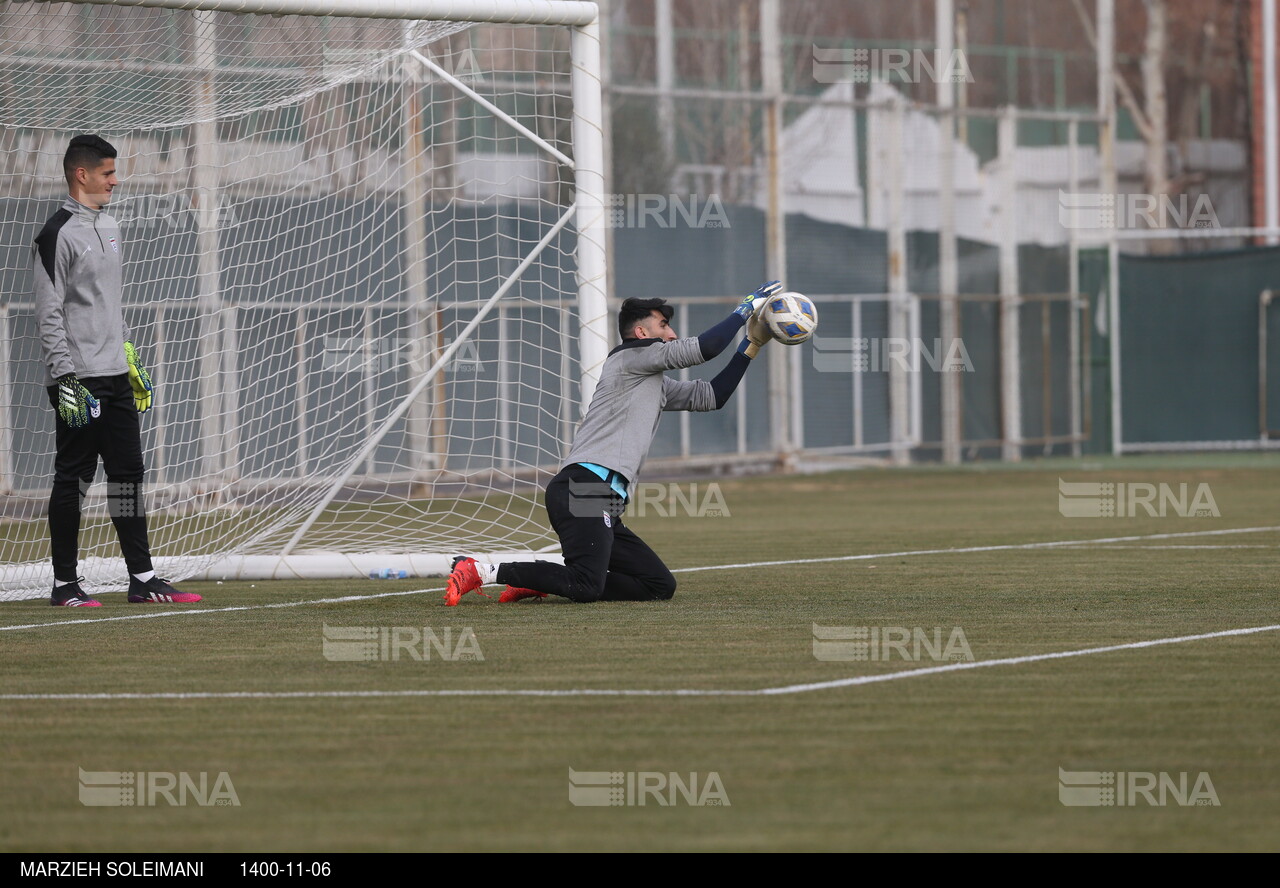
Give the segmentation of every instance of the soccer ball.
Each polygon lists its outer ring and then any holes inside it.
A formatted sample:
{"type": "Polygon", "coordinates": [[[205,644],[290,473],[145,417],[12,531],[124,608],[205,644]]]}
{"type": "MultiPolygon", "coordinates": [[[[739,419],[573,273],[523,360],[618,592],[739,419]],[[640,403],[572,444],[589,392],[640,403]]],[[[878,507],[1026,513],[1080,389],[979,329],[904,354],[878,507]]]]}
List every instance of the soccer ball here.
{"type": "Polygon", "coordinates": [[[784,292],[770,299],[763,309],[761,317],[775,340],[786,345],[796,345],[809,340],[817,328],[818,322],[816,307],[808,297],[794,292],[784,292]]]}

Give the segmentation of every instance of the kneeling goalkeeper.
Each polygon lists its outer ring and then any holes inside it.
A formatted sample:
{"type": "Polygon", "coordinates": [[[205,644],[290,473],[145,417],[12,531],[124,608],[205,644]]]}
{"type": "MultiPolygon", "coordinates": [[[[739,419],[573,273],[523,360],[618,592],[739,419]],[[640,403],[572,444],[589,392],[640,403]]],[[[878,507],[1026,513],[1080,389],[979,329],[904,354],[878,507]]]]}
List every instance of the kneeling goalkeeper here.
{"type": "Polygon", "coordinates": [[[779,281],[771,281],[746,297],[730,316],[698,336],[680,339],[670,323],[674,309],[661,298],[624,300],[619,316],[620,345],[610,353],[602,368],[600,381],[563,467],[546,487],[545,502],[550,522],[560,541],[565,564],[543,561],[486,564],[465,556],[456,557],[444,600],[446,605],[456,606],[464,595],[494,582],[507,584],[499,599],[502,603],[555,594],[577,602],[667,600],[675,594],[676,580],[657,554],[620,520],[654,437],[663,410],[712,411],[726,404],[769,334],[759,314],[767,299],[782,289],[779,281]],[[713,380],[680,381],[666,377],[664,372],[702,364],[722,353],[745,323],[748,335],[723,370],[713,380]]]}

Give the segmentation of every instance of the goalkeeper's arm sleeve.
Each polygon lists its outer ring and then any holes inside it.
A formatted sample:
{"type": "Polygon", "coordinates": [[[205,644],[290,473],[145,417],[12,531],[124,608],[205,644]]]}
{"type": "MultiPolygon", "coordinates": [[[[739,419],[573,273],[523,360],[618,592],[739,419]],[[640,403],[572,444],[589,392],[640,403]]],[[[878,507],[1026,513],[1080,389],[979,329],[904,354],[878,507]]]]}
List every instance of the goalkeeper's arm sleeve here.
{"type": "Polygon", "coordinates": [[[723,370],[712,379],[710,383],[715,394],[717,410],[723,408],[737,387],[752,361],[740,349],[731,358],[723,370]]]}
{"type": "Polygon", "coordinates": [[[742,315],[734,312],[722,321],[697,336],[702,355],[705,360],[709,360],[719,355],[732,341],[738,332],[744,325],[747,319],[742,315]]]}
{"type": "Polygon", "coordinates": [[[63,306],[66,282],[70,271],[71,259],[66,242],[43,232],[32,247],[32,265],[35,313],[43,360],[54,380],[75,372],[71,351],[67,341],[63,306]]]}

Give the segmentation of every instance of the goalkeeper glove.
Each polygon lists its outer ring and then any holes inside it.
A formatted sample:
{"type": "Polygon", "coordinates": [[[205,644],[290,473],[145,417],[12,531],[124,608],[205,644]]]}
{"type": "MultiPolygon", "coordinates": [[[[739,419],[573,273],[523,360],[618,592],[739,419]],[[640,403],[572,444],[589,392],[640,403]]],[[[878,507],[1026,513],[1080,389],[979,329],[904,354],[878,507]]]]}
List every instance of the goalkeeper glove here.
{"type": "Polygon", "coordinates": [[[74,429],[79,429],[88,425],[91,420],[99,417],[101,412],[100,404],[80,381],[75,373],[65,375],[57,380],[57,410],[59,415],[68,426],[74,429]]]}
{"type": "Polygon", "coordinates": [[[782,288],[781,282],[774,280],[766,283],[745,298],[734,311],[745,319],[756,313],[760,307],[766,303],[770,297],[776,295],[782,288]]]}
{"type": "Polygon", "coordinates": [[[152,407],[153,385],[150,375],[141,363],[137,350],[131,341],[125,341],[124,348],[128,369],[129,379],[136,408],[139,413],[144,413],[152,407]]]}
{"type": "Polygon", "coordinates": [[[746,337],[743,342],[740,351],[750,359],[754,359],[758,353],[759,349],[770,340],[772,336],[767,325],[760,316],[763,311],[759,310],[749,316],[746,326],[746,337]]]}

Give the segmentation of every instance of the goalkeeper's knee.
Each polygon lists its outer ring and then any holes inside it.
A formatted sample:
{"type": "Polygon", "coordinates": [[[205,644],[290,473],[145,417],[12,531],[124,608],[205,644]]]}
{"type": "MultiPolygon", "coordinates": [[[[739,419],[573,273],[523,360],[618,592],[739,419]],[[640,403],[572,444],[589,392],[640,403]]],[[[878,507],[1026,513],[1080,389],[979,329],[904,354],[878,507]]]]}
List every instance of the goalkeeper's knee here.
{"type": "Polygon", "coordinates": [[[677,586],[677,582],[673,575],[668,571],[664,577],[657,579],[648,579],[644,582],[653,591],[653,600],[670,600],[674,596],[677,586]]]}

